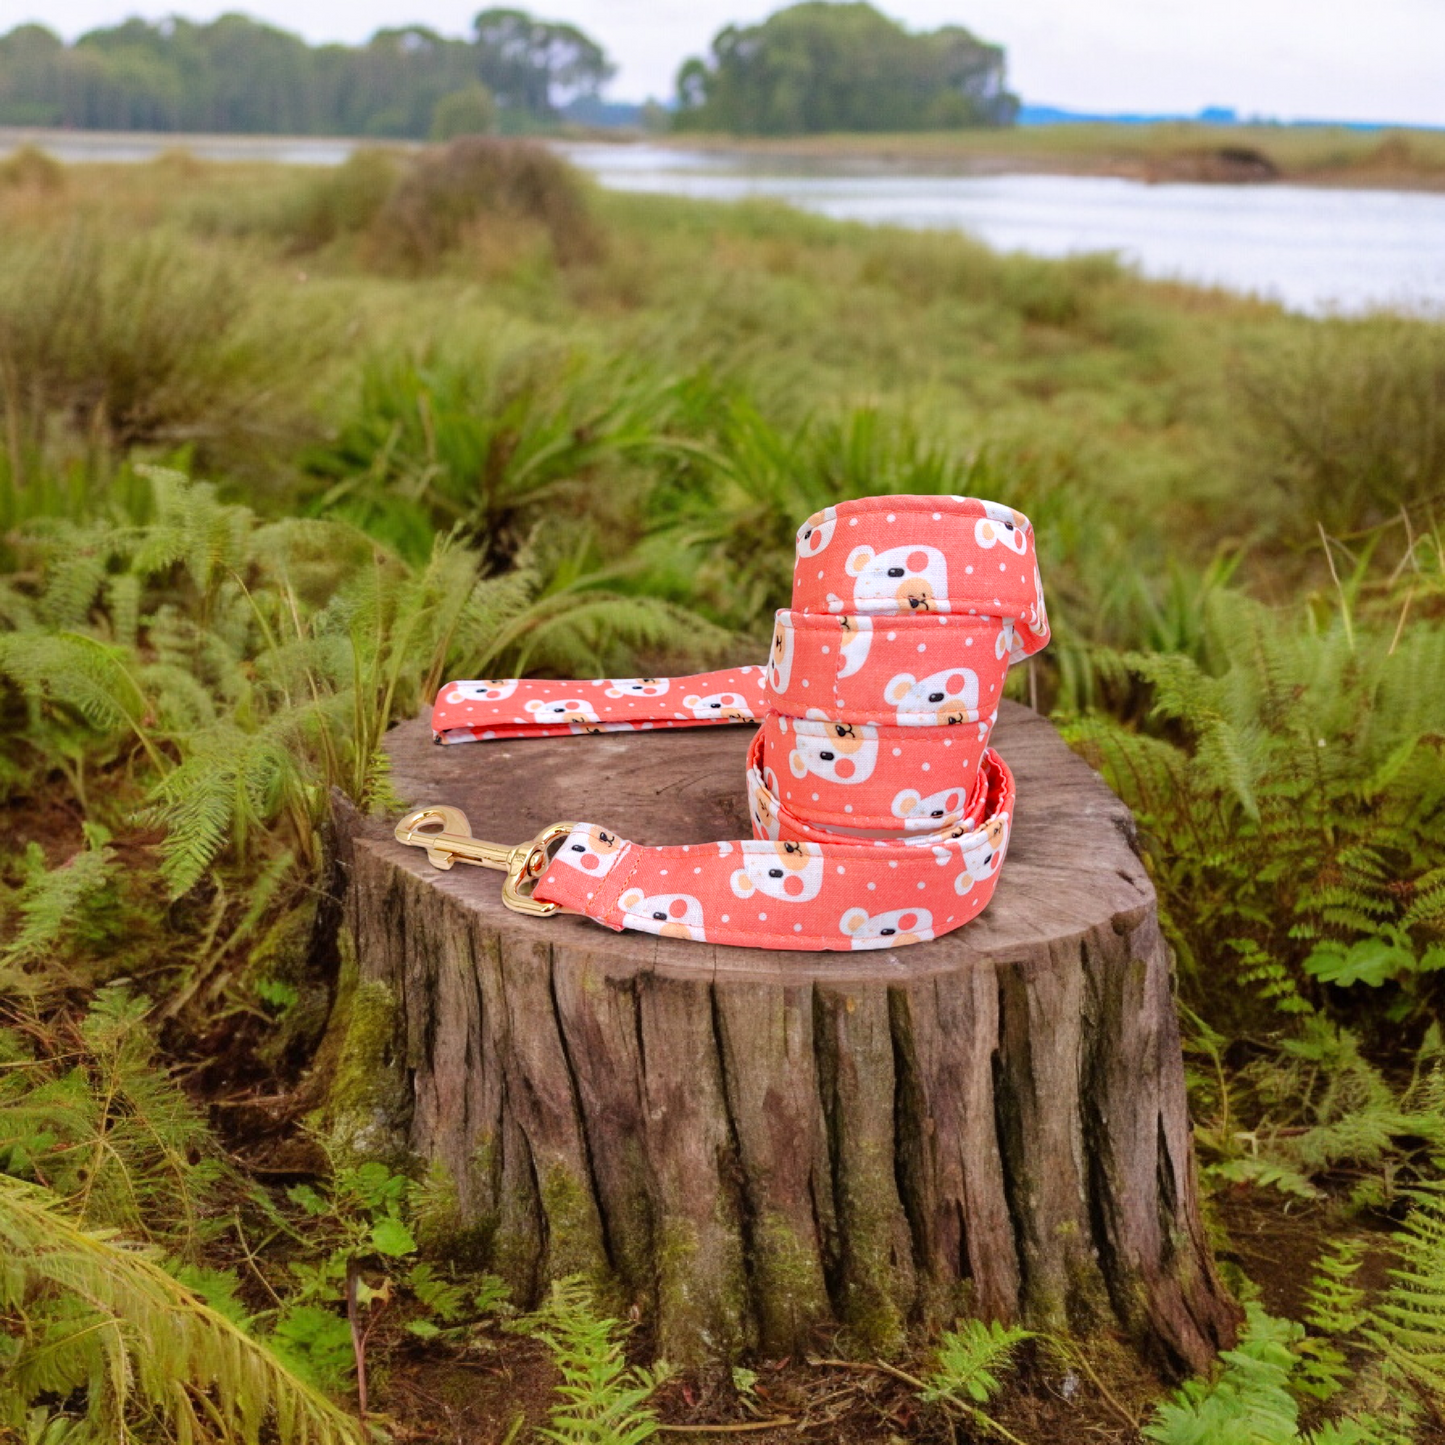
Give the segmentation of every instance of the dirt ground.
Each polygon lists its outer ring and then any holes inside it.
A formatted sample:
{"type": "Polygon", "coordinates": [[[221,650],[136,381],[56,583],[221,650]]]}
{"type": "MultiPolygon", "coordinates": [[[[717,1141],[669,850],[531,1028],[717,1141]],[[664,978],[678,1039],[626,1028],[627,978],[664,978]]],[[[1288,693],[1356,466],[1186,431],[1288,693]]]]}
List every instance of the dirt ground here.
{"type": "MultiPolygon", "coordinates": [[[[662,1439],[703,1444],[736,1439],[766,1445],[993,1445],[1001,1441],[1027,1445],[1144,1445],[1140,1427],[1171,1384],[1139,1361],[1120,1337],[1102,1334],[1082,1341],[1072,1359],[1037,1341],[1024,1345],[999,1401],[988,1412],[1007,1435],[954,1419],[919,1400],[916,1389],[879,1363],[839,1361],[825,1339],[810,1358],[753,1362],[750,1386],[741,1394],[728,1371],[672,1378],[655,1399],[663,1424],[662,1439]]],[[[372,1384],[376,1416],[402,1445],[511,1445],[545,1422],[557,1375],[539,1343],[496,1331],[462,1352],[442,1353],[409,1340],[399,1340],[375,1361],[372,1384]]],[[[1268,1191],[1244,1189],[1215,1201],[1230,1242],[1220,1255],[1226,1269],[1242,1269],[1256,1286],[1267,1311],[1297,1317],[1330,1219],[1325,1205],[1287,1200],[1268,1191]]],[[[1383,1253],[1366,1261],[1366,1283],[1382,1283],[1389,1260],[1383,1253]]],[[[1445,1432],[1425,1427],[1418,1445],[1445,1445],[1445,1432]]],[[[924,1359],[892,1362],[907,1374],[927,1368],[924,1359]]]]}

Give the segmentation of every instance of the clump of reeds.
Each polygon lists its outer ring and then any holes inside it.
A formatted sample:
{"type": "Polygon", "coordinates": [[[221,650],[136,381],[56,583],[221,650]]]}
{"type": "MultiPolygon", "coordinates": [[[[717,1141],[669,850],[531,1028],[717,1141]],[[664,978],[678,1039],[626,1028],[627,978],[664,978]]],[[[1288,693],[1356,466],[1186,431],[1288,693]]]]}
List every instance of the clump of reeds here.
{"type": "Polygon", "coordinates": [[[297,349],[273,329],[261,336],[250,324],[254,295],[246,269],[163,233],[143,238],[106,238],[93,228],[78,226],[0,245],[0,401],[8,437],[38,448],[68,434],[121,450],[148,444],[208,449],[243,436],[247,447],[276,432],[279,417],[294,414],[286,400],[294,379],[297,349]]]}
{"type": "Polygon", "coordinates": [[[295,252],[307,252],[321,248],[344,236],[356,236],[368,231],[391,196],[403,168],[403,158],[394,150],[378,147],[364,147],[352,153],[340,166],[322,172],[301,191],[293,206],[282,214],[281,224],[295,252]]]}
{"type": "Polygon", "coordinates": [[[468,239],[494,226],[529,226],[542,231],[558,263],[565,265],[596,258],[602,250],[602,234],[591,213],[583,180],[565,161],[537,143],[469,135],[422,155],[406,170],[377,214],[371,230],[371,252],[379,263],[413,273],[429,270],[468,239]]]}
{"type": "Polygon", "coordinates": [[[0,187],[55,192],[63,189],[65,184],[65,168],[59,161],[38,147],[27,143],[0,162],[0,187]]]}
{"type": "Polygon", "coordinates": [[[1237,366],[1233,379],[1247,425],[1238,437],[1243,470],[1267,484],[1288,514],[1280,529],[1313,538],[1317,522],[1336,534],[1362,531],[1406,510],[1421,511],[1445,496],[1445,327],[1403,317],[1380,315],[1362,319],[1336,319],[1283,331],[1237,366]]]}

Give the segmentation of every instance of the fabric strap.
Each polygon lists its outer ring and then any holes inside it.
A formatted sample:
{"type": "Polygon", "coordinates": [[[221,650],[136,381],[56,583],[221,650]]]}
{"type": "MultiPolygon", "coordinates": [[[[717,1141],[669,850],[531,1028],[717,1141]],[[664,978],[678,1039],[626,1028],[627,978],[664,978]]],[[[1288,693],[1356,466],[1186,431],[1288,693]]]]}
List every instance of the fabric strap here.
{"type": "Polygon", "coordinates": [[[892,496],[840,503],[809,518],[798,531],[792,606],[777,613],[769,663],[683,677],[553,681],[502,679],[452,682],[442,688],[432,715],[441,743],[757,722],[746,771],[753,839],[666,847],[635,845],[600,824],[581,824],[565,838],[536,884],[534,896],[612,927],[727,944],[809,951],[887,948],[938,937],[977,916],[994,892],[1015,809],[1014,777],[988,742],[1008,666],[1045,646],[1049,633],[1031,526],[1023,515],[999,504],[961,497],[892,496]]]}

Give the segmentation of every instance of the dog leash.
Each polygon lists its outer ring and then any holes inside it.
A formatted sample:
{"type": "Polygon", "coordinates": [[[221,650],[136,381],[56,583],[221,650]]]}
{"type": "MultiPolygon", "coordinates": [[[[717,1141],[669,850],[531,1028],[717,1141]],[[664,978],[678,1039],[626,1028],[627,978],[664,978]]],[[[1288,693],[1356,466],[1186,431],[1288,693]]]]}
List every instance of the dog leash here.
{"type": "Polygon", "coordinates": [[[582,914],[609,927],[725,944],[809,951],[888,948],[938,937],[978,916],[991,897],[1004,859],[1016,800],[1013,775],[989,742],[1008,666],[1045,646],[1049,632],[1031,525],[1022,513],[971,498],[903,495],[843,502],[811,516],[798,530],[792,606],[777,613],[769,663],[680,677],[557,681],[497,679],[450,682],[439,693],[431,722],[440,743],[758,722],[746,770],[753,839],[665,847],[641,846],[593,823],[558,823],[516,848],[476,841],[461,811],[444,805],[417,809],[396,825],[398,840],[423,848],[438,868],[463,861],[504,870],[503,900],[517,912],[582,914]]]}

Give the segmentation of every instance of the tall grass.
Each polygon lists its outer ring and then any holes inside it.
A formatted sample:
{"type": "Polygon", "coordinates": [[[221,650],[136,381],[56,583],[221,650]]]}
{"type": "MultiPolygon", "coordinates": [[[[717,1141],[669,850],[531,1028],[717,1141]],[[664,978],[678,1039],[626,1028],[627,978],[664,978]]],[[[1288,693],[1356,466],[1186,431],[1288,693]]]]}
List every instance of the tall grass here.
{"type": "Polygon", "coordinates": [[[24,455],[70,437],[119,454],[137,446],[191,447],[204,457],[265,453],[265,442],[295,441],[298,415],[291,389],[321,338],[267,316],[263,333],[253,297],[254,275],[242,259],[210,255],[174,235],[108,236],[99,225],[78,220],[71,225],[0,243],[0,394],[11,467],[20,470],[24,455]]]}
{"type": "Polygon", "coordinates": [[[1241,469],[1272,492],[1279,506],[1281,532],[1308,536],[1318,524],[1333,533],[1360,531],[1402,511],[1419,516],[1445,503],[1445,327],[1416,324],[1400,318],[1377,317],[1360,320],[1331,320],[1277,337],[1240,361],[1233,378],[1245,425],[1240,435],[1241,469]]]}

